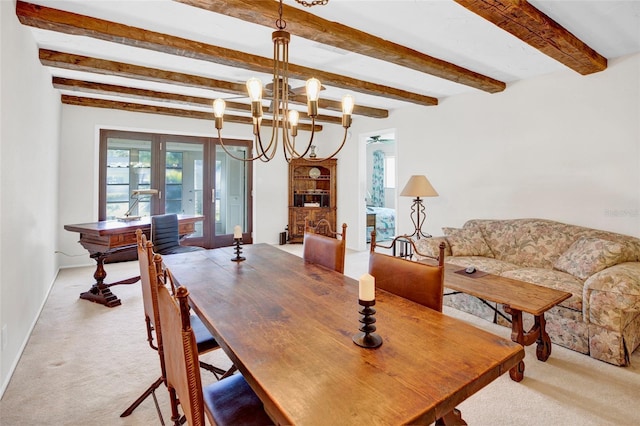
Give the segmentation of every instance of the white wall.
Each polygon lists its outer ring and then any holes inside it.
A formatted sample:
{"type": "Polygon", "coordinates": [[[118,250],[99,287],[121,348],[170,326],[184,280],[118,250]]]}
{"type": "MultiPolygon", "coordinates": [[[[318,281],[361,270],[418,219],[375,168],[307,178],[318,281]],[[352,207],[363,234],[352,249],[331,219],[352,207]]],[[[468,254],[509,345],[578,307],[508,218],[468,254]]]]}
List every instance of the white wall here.
{"type": "Polygon", "coordinates": [[[59,94],[52,89],[50,73],[39,64],[37,47],[28,29],[19,24],[15,14],[15,1],[0,1],[0,183],[0,323],[2,327],[2,342],[6,342],[0,349],[0,395],[4,391],[55,277],[57,266],[54,253],[58,234],[58,150],[60,109],[59,94]]]}
{"type": "MultiPolygon", "coordinates": [[[[530,217],[546,218],[640,237],[640,54],[611,61],[606,71],[585,77],[568,70],[511,85],[500,94],[475,93],[443,99],[438,107],[411,107],[394,111],[386,121],[354,119],[353,136],[379,128],[392,127],[397,129],[398,186],[402,188],[412,174],[425,174],[441,196],[425,199],[428,217],[423,229],[434,235],[442,235],[442,226],[462,226],[466,220],[474,218],[507,218],[530,217]]],[[[358,197],[352,196],[362,176],[356,171],[342,167],[340,171],[339,204],[339,220],[350,224],[351,246],[363,249],[364,209],[358,197]]],[[[399,233],[410,232],[413,227],[409,218],[411,199],[400,196],[398,207],[399,233]]],[[[351,143],[340,157],[353,159],[359,149],[351,143]]]]}

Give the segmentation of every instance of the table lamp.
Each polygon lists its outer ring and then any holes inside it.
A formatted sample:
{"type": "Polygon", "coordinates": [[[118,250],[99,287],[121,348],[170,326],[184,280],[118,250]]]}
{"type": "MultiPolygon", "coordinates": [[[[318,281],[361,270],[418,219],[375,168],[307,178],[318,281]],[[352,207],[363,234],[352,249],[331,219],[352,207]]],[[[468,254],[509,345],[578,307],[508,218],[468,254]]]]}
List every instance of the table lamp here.
{"type": "Polygon", "coordinates": [[[117,218],[118,220],[123,221],[131,221],[140,219],[141,216],[131,216],[131,213],[136,206],[137,206],[140,201],[140,196],[143,195],[151,195],[149,196],[157,195],[159,191],[156,189],[137,189],[132,191],[131,198],[136,200],[134,202],[126,212],[123,216],[117,218]]]}
{"type": "Polygon", "coordinates": [[[439,195],[424,175],[413,175],[409,180],[400,194],[400,196],[408,196],[415,197],[412,207],[411,218],[416,230],[409,237],[416,236],[417,240],[423,237],[427,238],[432,236],[431,235],[423,233],[421,229],[423,223],[426,218],[425,209],[421,197],[434,197],[439,195]]]}

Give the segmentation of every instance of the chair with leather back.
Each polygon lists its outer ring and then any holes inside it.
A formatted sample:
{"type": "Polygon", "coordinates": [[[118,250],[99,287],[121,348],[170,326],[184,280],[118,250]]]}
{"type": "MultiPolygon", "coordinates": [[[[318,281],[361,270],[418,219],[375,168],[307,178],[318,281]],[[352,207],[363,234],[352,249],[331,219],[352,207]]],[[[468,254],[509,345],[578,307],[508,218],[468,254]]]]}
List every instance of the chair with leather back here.
{"type": "Polygon", "coordinates": [[[344,274],[344,266],[346,247],[346,234],[347,224],[342,224],[342,234],[332,230],[329,222],[325,219],[320,219],[315,226],[310,226],[306,220],[303,243],[303,259],[307,262],[321,265],[344,274]]]}
{"type": "Polygon", "coordinates": [[[437,311],[442,312],[444,283],[444,256],[445,244],[441,244],[438,258],[432,258],[431,265],[422,261],[418,262],[377,252],[375,252],[375,247],[382,247],[390,249],[395,245],[397,239],[402,239],[412,246],[412,250],[423,256],[417,250],[413,241],[406,237],[396,237],[389,246],[375,244],[375,230],[372,234],[370,251],[369,272],[375,279],[376,287],[421,304],[437,311]]]}
{"type": "MultiPolygon", "coordinates": [[[[125,417],[131,414],[148,396],[152,394],[160,419],[162,417],[154,391],[164,382],[165,375],[165,368],[163,347],[161,335],[161,325],[158,311],[157,288],[152,283],[156,282],[158,273],[157,266],[154,262],[155,254],[153,250],[153,244],[149,241],[139,228],[136,232],[138,259],[142,291],[147,338],[150,347],[158,352],[161,369],[161,376],[154,382],[120,416],[125,417]]],[[[195,331],[197,342],[198,353],[205,353],[219,348],[218,343],[206,328],[200,319],[195,315],[191,315],[191,322],[195,331]]],[[[235,370],[234,366],[228,371],[200,361],[200,367],[212,372],[217,379],[231,373],[235,370]]]]}
{"type": "MultiPolygon", "coordinates": [[[[197,367],[198,356],[195,335],[190,322],[188,298],[188,291],[184,286],[178,287],[173,296],[163,281],[163,277],[171,281],[171,273],[167,269],[164,274],[158,276],[157,290],[160,319],[163,325],[161,332],[165,350],[166,381],[170,396],[172,419],[175,425],[183,424],[185,419],[192,426],[205,426],[205,415],[212,425],[267,425],[273,423],[266,413],[261,401],[240,373],[222,379],[203,388],[200,371],[197,367]],[[180,414],[179,407],[181,406],[184,417],[180,414]]],[[[161,258],[158,262],[160,266],[161,258]]]]}
{"type": "Polygon", "coordinates": [[[181,245],[180,242],[178,218],[176,214],[151,215],[151,238],[155,252],[159,254],[164,255],[188,252],[204,249],[202,247],[181,245]]]}

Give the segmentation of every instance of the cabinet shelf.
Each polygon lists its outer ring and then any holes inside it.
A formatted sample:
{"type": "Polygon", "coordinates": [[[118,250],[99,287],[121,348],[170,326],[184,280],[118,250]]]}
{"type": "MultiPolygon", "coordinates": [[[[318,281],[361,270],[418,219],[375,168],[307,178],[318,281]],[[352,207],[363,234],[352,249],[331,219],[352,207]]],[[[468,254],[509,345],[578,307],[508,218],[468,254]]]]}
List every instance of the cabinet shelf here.
{"type": "Polygon", "coordinates": [[[322,175],[315,178],[313,178],[309,176],[294,176],[294,179],[297,180],[309,180],[313,181],[322,180],[331,180],[331,176],[327,175],[322,175]]]}

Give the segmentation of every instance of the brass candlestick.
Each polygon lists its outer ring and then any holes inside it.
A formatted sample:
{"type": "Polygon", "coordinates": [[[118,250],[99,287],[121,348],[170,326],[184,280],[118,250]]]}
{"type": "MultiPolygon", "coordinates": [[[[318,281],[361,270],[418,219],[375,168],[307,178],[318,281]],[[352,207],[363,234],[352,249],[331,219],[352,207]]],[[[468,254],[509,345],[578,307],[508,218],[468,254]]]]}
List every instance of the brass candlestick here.
{"type": "Polygon", "coordinates": [[[374,324],[376,321],[375,317],[376,309],[372,307],[375,303],[375,300],[367,301],[359,299],[358,301],[362,308],[358,311],[361,315],[359,322],[362,324],[359,329],[360,333],[355,334],[352,339],[356,345],[366,348],[376,348],[382,345],[382,338],[376,332],[376,327],[374,324]]]}

